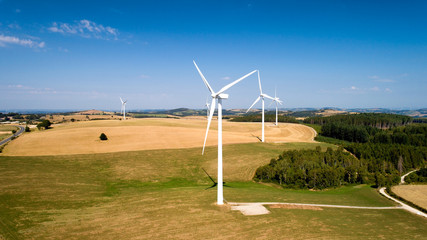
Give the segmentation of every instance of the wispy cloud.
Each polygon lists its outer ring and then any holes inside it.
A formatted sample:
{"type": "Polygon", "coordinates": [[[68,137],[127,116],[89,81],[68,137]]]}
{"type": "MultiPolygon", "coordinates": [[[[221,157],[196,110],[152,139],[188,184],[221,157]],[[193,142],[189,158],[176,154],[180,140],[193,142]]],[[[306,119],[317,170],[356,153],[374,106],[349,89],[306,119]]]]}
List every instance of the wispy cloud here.
{"type": "Polygon", "coordinates": [[[13,45],[18,45],[26,47],[35,48],[44,48],[45,46],[45,42],[40,42],[29,39],[21,39],[17,37],[11,36],[6,36],[2,34],[0,34],[0,47],[5,47],[8,45],[15,44],[13,45]]]}
{"type": "Polygon", "coordinates": [[[228,80],[232,79],[228,76],[224,76],[226,77],[223,77],[220,79],[224,80],[228,80]]]}
{"type": "Polygon", "coordinates": [[[387,88],[386,87],[385,92],[391,93],[393,91],[389,88],[387,88]]]}
{"type": "Polygon", "coordinates": [[[10,94],[11,93],[18,95],[39,95],[52,96],[52,95],[59,96],[57,95],[64,96],[80,96],[84,95],[94,99],[107,96],[107,94],[101,92],[93,91],[66,91],[58,90],[47,87],[35,87],[19,84],[15,84],[17,85],[9,85],[5,86],[5,85],[1,86],[0,84],[0,92],[4,91],[10,94]]]}
{"type": "Polygon", "coordinates": [[[60,47],[58,47],[58,51],[67,53],[70,51],[68,49],[60,47]]]}
{"type": "Polygon", "coordinates": [[[19,29],[21,29],[20,25],[16,23],[11,23],[13,24],[9,24],[8,27],[8,28],[13,29],[21,30],[19,29]]]}
{"type": "Polygon", "coordinates": [[[368,78],[372,79],[376,82],[389,83],[396,82],[395,80],[386,78],[382,78],[376,75],[372,75],[374,76],[368,76],[368,78]]]}
{"type": "Polygon", "coordinates": [[[354,86],[350,86],[352,87],[342,88],[340,92],[342,93],[357,94],[364,94],[376,92],[380,92],[382,91],[386,92],[390,92],[392,91],[388,88],[386,88],[383,90],[380,88],[376,86],[368,88],[361,88],[354,86]]]}
{"type": "Polygon", "coordinates": [[[51,32],[72,35],[76,35],[87,38],[92,38],[108,40],[118,40],[119,31],[116,29],[108,26],[104,26],[96,23],[89,20],[83,19],[84,20],[76,21],[73,23],[61,23],[53,22],[51,27],[47,28],[51,32]]]}
{"type": "Polygon", "coordinates": [[[37,88],[18,84],[16,85],[9,85],[8,84],[7,89],[12,90],[28,93],[26,94],[55,94],[58,92],[53,89],[49,88],[37,88]]]}
{"type": "Polygon", "coordinates": [[[139,76],[139,78],[144,79],[149,79],[150,77],[150,76],[142,74],[142,75],[139,76]]]}

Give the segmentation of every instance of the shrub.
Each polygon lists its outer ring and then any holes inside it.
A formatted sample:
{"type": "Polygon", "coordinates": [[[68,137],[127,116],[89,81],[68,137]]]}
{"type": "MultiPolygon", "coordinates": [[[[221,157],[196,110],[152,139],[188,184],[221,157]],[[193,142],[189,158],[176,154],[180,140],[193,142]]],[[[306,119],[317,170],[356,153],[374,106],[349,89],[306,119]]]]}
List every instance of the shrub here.
{"type": "Polygon", "coordinates": [[[50,128],[51,124],[52,123],[48,120],[43,120],[41,123],[37,124],[37,128],[40,130],[41,128],[48,129],[50,128]]]}
{"type": "Polygon", "coordinates": [[[100,140],[104,141],[109,139],[107,137],[104,133],[103,133],[101,133],[100,138],[99,136],[100,140]]]}
{"type": "Polygon", "coordinates": [[[31,132],[30,128],[27,126],[25,128],[25,132],[31,132]]]}

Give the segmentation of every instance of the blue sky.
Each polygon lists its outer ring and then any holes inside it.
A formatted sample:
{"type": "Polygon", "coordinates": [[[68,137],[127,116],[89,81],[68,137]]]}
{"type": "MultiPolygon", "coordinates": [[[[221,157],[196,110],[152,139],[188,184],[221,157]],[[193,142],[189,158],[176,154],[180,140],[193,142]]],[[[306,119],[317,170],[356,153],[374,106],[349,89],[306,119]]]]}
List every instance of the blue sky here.
{"type": "MultiPolygon", "coordinates": [[[[255,69],[260,71],[264,92],[273,96],[275,87],[286,108],[312,107],[371,108],[427,108],[427,1],[181,1],[34,1],[0,0],[0,109],[120,109],[119,96],[129,100],[126,109],[166,109],[182,107],[203,108],[208,92],[192,63],[194,59],[215,90],[255,69]]],[[[224,108],[248,108],[258,95],[257,80],[254,74],[229,90],[230,98],[224,102],[224,108]]]]}

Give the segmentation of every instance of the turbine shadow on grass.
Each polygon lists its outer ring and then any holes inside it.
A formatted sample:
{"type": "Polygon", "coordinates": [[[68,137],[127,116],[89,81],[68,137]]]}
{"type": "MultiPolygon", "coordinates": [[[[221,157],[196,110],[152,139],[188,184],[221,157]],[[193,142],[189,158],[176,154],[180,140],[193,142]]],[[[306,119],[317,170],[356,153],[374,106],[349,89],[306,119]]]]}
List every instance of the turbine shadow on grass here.
{"type": "MultiPolygon", "coordinates": [[[[203,167],[202,169],[209,178],[213,183],[213,185],[205,189],[205,190],[216,187],[218,183],[216,182],[215,181],[207,172],[203,167]]],[[[229,186],[227,186],[225,182],[223,182],[223,186],[227,187],[231,187],[229,186]]]]}
{"type": "Polygon", "coordinates": [[[252,136],[256,138],[261,142],[262,142],[262,139],[260,137],[256,136],[253,134],[251,134],[252,136]]]}

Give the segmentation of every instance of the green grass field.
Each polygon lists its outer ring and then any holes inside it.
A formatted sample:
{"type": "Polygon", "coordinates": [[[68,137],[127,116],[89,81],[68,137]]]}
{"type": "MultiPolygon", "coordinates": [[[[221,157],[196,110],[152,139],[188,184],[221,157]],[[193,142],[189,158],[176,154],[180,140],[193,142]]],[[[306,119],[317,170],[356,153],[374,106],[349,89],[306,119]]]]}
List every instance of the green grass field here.
{"type": "MultiPolygon", "coordinates": [[[[216,179],[216,147],[208,147],[205,155],[201,156],[201,148],[110,153],[106,154],[32,157],[0,157],[0,238],[13,239],[162,239],[168,238],[181,239],[308,239],[312,238],[329,239],[408,239],[425,238],[427,231],[426,220],[402,210],[325,209],[321,210],[283,209],[270,209],[272,214],[257,216],[244,216],[239,212],[216,206],[216,188],[205,190],[212,183],[200,168],[204,168],[216,179]]],[[[365,185],[349,186],[324,191],[286,190],[273,186],[254,183],[250,180],[255,170],[286,149],[314,148],[320,144],[324,150],[330,145],[323,143],[303,143],[271,144],[254,143],[224,145],[224,179],[229,187],[224,188],[224,197],[230,201],[279,201],[307,203],[341,204],[363,206],[393,206],[392,202],[380,196],[375,189],[365,185]]]]}

